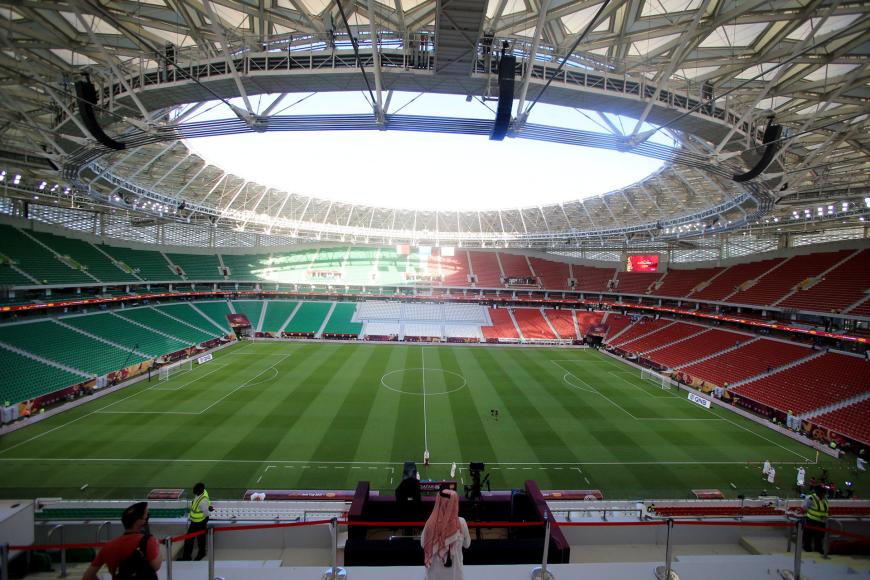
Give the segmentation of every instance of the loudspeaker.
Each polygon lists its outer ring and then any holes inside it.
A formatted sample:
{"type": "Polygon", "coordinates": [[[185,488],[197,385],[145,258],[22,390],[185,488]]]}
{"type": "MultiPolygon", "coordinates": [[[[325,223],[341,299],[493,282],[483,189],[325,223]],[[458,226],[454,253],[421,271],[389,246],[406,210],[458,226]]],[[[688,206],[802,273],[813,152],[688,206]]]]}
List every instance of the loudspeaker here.
{"type": "Polygon", "coordinates": [[[779,140],[782,134],[782,126],[771,122],[766,128],[763,137],[763,144],[767,145],[762,156],[753,168],[742,174],[736,174],[731,178],[737,182],[745,182],[755,178],[759,175],[769,166],[778,150],[781,142],[779,140]]]}
{"type": "Polygon", "coordinates": [[[489,139],[500,141],[505,137],[510,125],[514,91],[514,82],[516,61],[516,57],[509,55],[503,55],[499,63],[498,75],[499,93],[496,115],[492,132],[489,139]]]}
{"type": "Polygon", "coordinates": [[[96,91],[94,85],[88,80],[84,81],[76,81],[75,86],[76,94],[78,98],[78,106],[81,118],[84,125],[95,139],[106,147],[116,150],[124,150],[126,145],[109,137],[102,129],[96,117],[93,107],[96,103],[97,99],[96,91]]]}

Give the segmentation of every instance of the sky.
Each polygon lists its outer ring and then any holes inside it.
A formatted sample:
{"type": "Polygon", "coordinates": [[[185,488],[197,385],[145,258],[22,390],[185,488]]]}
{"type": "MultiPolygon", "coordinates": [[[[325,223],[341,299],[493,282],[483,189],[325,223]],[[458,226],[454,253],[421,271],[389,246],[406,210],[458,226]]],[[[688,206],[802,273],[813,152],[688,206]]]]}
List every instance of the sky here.
{"type": "MultiPolygon", "coordinates": [[[[283,191],[360,204],[411,209],[468,210],[525,207],[578,200],[628,186],[658,170],[663,162],[628,153],[510,138],[500,142],[490,141],[488,137],[395,131],[297,132],[272,132],[189,139],[185,141],[188,147],[212,164],[241,177],[283,191]]],[[[466,101],[464,96],[428,94],[394,93],[388,113],[486,119],[494,119],[495,102],[466,101]]],[[[365,93],[288,94],[271,115],[301,115],[372,112],[365,93]]],[[[537,103],[528,122],[606,133],[605,125],[596,113],[537,103]]],[[[233,117],[229,107],[218,101],[194,113],[185,122],[233,117]]],[[[254,109],[262,112],[275,100],[276,94],[251,98],[254,109]]],[[[634,120],[610,116],[611,121],[627,133],[636,125],[634,120]]],[[[660,131],[653,140],[672,144],[660,131]]],[[[232,102],[244,107],[239,99],[232,102]]]]}

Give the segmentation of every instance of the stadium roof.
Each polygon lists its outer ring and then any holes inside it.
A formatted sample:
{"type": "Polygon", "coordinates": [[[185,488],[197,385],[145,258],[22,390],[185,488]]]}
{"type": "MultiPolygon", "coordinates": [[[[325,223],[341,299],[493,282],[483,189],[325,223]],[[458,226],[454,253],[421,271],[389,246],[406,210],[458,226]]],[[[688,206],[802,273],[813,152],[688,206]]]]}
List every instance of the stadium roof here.
{"type": "MultiPolygon", "coordinates": [[[[0,7],[0,120],[3,133],[0,160],[9,197],[30,197],[36,190],[58,202],[164,220],[183,219],[252,232],[287,235],[307,239],[351,239],[374,242],[406,240],[446,244],[554,246],[570,241],[663,242],[761,226],[782,229],[853,225],[868,212],[868,41],[870,4],[844,1],[608,0],[571,1],[467,0],[340,0],[148,0],[143,2],[75,0],[48,3],[23,0],[0,7]],[[509,137],[627,151],[665,161],[663,170],[627,188],[583,200],[489,211],[419,211],[342,203],[270,188],[207,164],[185,146],[185,138],[262,131],[360,130],[415,131],[490,135],[494,115],[474,119],[404,114],[390,105],[396,91],[453,94],[494,103],[498,95],[497,55],[504,43],[518,59],[515,102],[509,137]],[[371,103],[371,114],[295,115],[281,112],[301,93],[362,90],[371,103]],[[538,102],[582,109],[597,117],[598,132],[538,125],[528,106],[538,102]],[[81,117],[73,85],[85,72],[97,88],[96,118],[108,134],[127,148],[117,151],[96,142],[81,117]],[[771,163],[760,176],[742,183],[732,178],[754,166],[761,156],[763,134],[770,115],[786,130],[771,163]],[[216,99],[232,100],[237,117],[220,121],[197,121],[195,116],[216,99]],[[654,132],[678,143],[675,149],[650,138],[654,132]],[[635,127],[613,123],[616,115],[636,119],[635,127]]],[[[519,160],[512,170],[532,171],[519,160]]],[[[372,164],[372,179],[384,169],[372,164]]]]}

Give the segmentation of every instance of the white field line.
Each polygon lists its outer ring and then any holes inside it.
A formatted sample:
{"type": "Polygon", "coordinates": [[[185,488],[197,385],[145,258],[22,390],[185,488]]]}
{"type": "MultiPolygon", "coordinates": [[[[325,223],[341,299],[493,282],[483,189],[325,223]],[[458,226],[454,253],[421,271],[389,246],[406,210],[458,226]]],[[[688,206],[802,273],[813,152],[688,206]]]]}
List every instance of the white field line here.
{"type": "MultiPolygon", "coordinates": [[[[555,361],[551,361],[564,371],[582,383],[590,390],[603,398],[621,410],[633,419],[638,419],[632,413],[587,383],[582,379],[573,374],[571,371],[555,361]]],[[[573,385],[566,383],[575,388],[579,388],[573,385]]]]}
{"type": "Polygon", "coordinates": [[[421,357],[422,375],[423,407],[424,435],[424,451],[428,451],[428,437],[427,414],[426,380],[425,379],[425,347],[421,347],[421,357]]]}
{"type": "MultiPolygon", "coordinates": [[[[193,379],[183,384],[173,388],[159,387],[154,387],[150,390],[157,391],[177,391],[183,389],[183,388],[224,368],[229,365],[223,364],[225,365],[215,365],[212,370],[193,379]]],[[[193,371],[185,371],[184,375],[185,374],[193,371]]]]}
{"type": "Polygon", "coordinates": [[[276,370],[275,367],[291,356],[291,354],[287,354],[279,361],[270,367],[259,372],[249,379],[221,397],[208,406],[201,410],[200,415],[206,412],[214,406],[222,401],[242,388],[249,386],[253,380],[268,370],[276,370]]]}
{"type": "Polygon", "coordinates": [[[638,386],[631,382],[620,376],[616,372],[610,371],[605,371],[610,375],[619,380],[625,383],[631,387],[638,390],[642,392],[646,395],[653,398],[663,398],[669,395],[655,395],[649,392],[649,390],[638,386]]]}
{"type": "MultiPolygon", "coordinates": [[[[556,466],[566,466],[577,469],[577,465],[589,466],[654,465],[762,465],[764,461],[598,461],[586,461],[549,462],[504,462],[488,464],[493,469],[498,467],[509,468],[524,466],[543,469],[556,466]]],[[[263,464],[264,460],[254,459],[190,459],[178,458],[174,459],[160,458],[40,458],[36,457],[16,458],[0,458],[0,462],[148,462],[171,463],[194,463],[263,464]]],[[[371,466],[384,466],[394,472],[394,466],[400,462],[370,461],[333,461],[287,460],[267,459],[270,464],[316,465],[371,466]]],[[[799,465],[816,464],[815,460],[799,461],[774,461],[770,464],[781,465],[799,465]]],[[[451,462],[434,462],[429,465],[450,466],[451,462]]],[[[459,469],[457,475],[463,470],[459,469]]]]}

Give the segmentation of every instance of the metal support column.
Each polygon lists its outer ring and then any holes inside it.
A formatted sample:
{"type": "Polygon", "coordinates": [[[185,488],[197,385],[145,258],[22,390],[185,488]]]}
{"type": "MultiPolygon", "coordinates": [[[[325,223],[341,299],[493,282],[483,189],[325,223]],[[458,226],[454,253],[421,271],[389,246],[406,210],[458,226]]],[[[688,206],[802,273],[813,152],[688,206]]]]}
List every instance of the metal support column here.
{"type": "Polygon", "coordinates": [[[799,519],[796,523],[796,534],[794,555],[793,574],[795,580],[799,580],[801,576],[801,562],[803,547],[804,519],[799,519]]]}
{"type": "Polygon", "coordinates": [[[330,568],[325,571],[322,577],[322,580],[330,580],[343,579],[347,577],[346,571],[342,568],[338,567],[337,560],[338,532],[337,518],[332,517],[330,524],[330,528],[332,539],[332,564],[330,568]]]}
{"type": "Polygon", "coordinates": [[[172,555],[172,538],[168,536],[164,540],[165,551],[166,573],[165,580],[172,580],[172,562],[173,564],[172,555]]]}
{"type": "Polygon", "coordinates": [[[9,543],[7,542],[0,545],[0,580],[9,580],[9,543]]]}
{"type": "Polygon", "coordinates": [[[208,568],[208,580],[215,580],[215,560],[214,537],[214,528],[209,527],[207,531],[208,568]]]}
{"type": "Polygon", "coordinates": [[[531,575],[531,580],[553,580],[555,577],[551,572],[547,570],[550,536],[550,529],[551,523],[549,518],[549,514],[545,513],[545,529],[544,544],[542,560],[542,565],[533,569],[531,575]]]}

